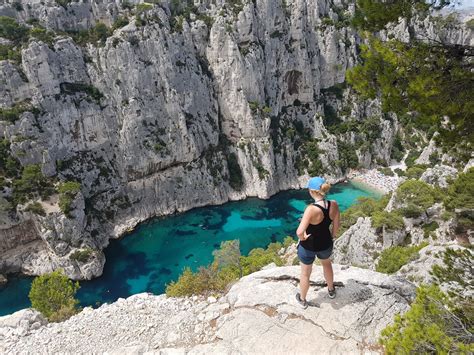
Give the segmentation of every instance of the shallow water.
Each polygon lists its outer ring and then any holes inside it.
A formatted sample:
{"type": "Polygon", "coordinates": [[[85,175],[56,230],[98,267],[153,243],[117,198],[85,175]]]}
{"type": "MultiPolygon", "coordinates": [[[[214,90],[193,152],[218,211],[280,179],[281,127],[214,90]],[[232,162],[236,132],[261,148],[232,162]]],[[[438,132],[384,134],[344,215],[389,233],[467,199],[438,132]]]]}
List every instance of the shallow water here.
{"type": "MultiPolygon", "coordinates": [[[[300,218],[305,207],[311,200],[306,190],[293,190],[280,193],[267,200],[249,198],[243,201],[230,202],[223,205],[198,208],[179,214],[163,218],[156,218],[147,223],[142,224],[134,231],[123,239],[112,241],[105,251],[107,260],[102,277],[93,280],[81,282],[78,298],[83,306],[90,305],[94,306],[106,302],[112,302],[119,298],[142,292],[163,293],[167,283],[178,278],[184,267],[188,266],[195,270],[200,266],[209,264],[212,260],[212,252],[225,240],[240,239],[241,253],[246,254],[253,248],[266,247],[269,243],[282,240],[288,235],[294,236],[300,218]]],[[[4,315],[29,306],[28,294],[32,278],[11,278],[5,288],[0,290],[0,315],[4,315]]],[[[379,197],[376,192],[364,190],[349,183],[332,186],[329,198],[338,201],[341,210],[345,210],[361,196],[379,197]]]]}

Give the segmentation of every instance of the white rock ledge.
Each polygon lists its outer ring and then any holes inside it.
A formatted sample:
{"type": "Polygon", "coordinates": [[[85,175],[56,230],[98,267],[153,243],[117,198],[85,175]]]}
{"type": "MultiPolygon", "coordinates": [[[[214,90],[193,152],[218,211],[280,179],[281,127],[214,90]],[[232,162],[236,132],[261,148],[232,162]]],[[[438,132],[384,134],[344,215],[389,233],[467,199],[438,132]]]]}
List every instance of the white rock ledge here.
{"type": "Polygon", "coordinates": [[[299,266],[276,267],[265,269],[245,277],[232,286],[227,294],[217,299],[209,297],[169,298],[164,295],[139,294],[104,305],[95,310],[88,308],[65,322],[44,325],[41,317],[34,311],[24,310],[0,319],[0,353],[97,353],[120,354],[128,353],[193,354],[258,354],[320,353],[329,354],[378,352],[376,344],[381,330],[393,320],[394,314],[406,312],[416,288],[404,279],[358,268],[335,265],[335,277],[339,285],[336,298],[332,300],[327,297],[327,291],[323,286],[322,269],[319,265],[314,267],[308,299],[315,304],[303,311],[295,301],[299,271],[299,266]]]}

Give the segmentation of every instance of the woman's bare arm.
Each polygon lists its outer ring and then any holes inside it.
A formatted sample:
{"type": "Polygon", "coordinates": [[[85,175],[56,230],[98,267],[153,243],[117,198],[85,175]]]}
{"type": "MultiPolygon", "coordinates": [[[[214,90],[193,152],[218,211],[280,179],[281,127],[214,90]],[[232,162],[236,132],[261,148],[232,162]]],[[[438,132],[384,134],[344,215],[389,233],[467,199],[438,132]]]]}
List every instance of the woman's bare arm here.
{"type": "Polygon", "coordinates": [[[340,227],[340,211],[338,205],[336,201],[332,201],[331,206],[330,216],[333,222],[332,223],[332,238],[336,238],[338,232],[340,227]]]}
{"type": "Polygon", "coordinates": [[[310,206],[307,206],[305,210],[304,214],[301,220],[298,228],[296,232],[297,235],[299,239],[304,241],[305,240],[310,236],[306,234],[306,230],[310,224],[310,220],[312,215],[310,206]]]}

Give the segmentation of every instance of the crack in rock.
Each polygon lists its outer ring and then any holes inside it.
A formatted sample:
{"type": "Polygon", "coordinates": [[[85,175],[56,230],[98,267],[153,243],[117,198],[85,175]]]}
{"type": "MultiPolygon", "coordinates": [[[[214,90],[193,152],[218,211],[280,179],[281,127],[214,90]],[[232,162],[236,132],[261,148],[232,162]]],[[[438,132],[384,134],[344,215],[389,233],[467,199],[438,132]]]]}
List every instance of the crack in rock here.
{"type": "Polygon", "coordinates": [[[395,293],[396,294],[402,298],[409,304],[412,302],[415,296],[415,286],[409,283],[404,287],[405,288],[388,285],[378,284],[374,284],[367,281],[353,280],[356,283],[367,286],[371,286],[391,291],[389,294],[395,293]]]}
{"type": "Polygon", "coordinates": [[[307,318],[302,315],[297,314],[293,313],[289,313],[289,319],[299,319],[309,323],[319,328],[329,337],[334,340],[343,340],[343,341],[351,339],[354,340],[352,337],[343,337],[339,335],[330,332],[325,329],[324,327],[310,319],[307,318]]]}
{"type": "MultiPolygon", "coordinates": [[[[266,280],[263,283],[275,281],[279,282],[280,281],[293,281],[299,283],[300,279],[296,277],[288,275],[279,275],[281,276],[269,277],[270,276],[260,277],[260,279],[266,280]]],[[[311,281],[309,282],[310,286],[322,287],[326,287],[327,283],[324,281],[311,281]]],[[[334,281],[334,286],[339,287],[343,287],[345,286],[343,282],[334,281]]]]}

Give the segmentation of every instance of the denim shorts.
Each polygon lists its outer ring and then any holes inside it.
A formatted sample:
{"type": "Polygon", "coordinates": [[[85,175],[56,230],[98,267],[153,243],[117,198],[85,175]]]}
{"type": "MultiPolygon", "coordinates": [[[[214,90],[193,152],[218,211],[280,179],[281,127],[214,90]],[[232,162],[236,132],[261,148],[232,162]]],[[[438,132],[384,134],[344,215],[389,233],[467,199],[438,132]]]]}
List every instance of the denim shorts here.
{"type": "Polygon", "coordinates": [[[308,265],[312,264],[314,261],[316,256],[320,259],[327,259],[332,255],[333,247],[333,246],[325,250],[321,251],[313,251],[305,249],[304,247],[298,244],[297,253],[299,259],[303,264],[308,265]]]}

